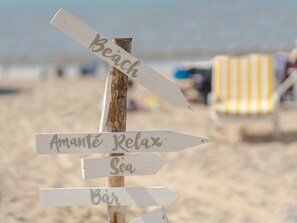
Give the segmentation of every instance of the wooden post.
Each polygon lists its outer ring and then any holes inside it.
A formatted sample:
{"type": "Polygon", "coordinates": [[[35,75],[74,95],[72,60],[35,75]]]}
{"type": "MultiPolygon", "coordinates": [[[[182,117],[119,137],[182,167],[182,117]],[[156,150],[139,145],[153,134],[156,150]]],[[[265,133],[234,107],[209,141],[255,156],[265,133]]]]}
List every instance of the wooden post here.
{"type": "MultiPolygon", "coordinates": [[[[109,66],[109,80],[111,77],[110,96],[105,96],[105,98],[109,98],[109,101],[104,102],[109,103],[108,110],[104,115],[106,115],[105,119],[107,123],[101,123],[104,127],[103,129],[109,132],[126,132],[126,114],[127,96],[128,80],[128,76],[127,76],[112,66],[109,66]]],[[[125,212],[124,207],[118,206],[107,206],[107,211],[108,223],[125,223],[125,212]]],[[[125,180],[123,176],[112,176],[107,178],[107,187],[125,187],[125,180]]],[[[114,38],[112,41],[128,52],[130,53],[131,47],[132,38],[114,38]]],[[[113,153],[108,156],[117,156],[124,155],[124,153],[113,153]]],[[[109,94],[109,92],[105,92],[105,94],[109,94]]]]}

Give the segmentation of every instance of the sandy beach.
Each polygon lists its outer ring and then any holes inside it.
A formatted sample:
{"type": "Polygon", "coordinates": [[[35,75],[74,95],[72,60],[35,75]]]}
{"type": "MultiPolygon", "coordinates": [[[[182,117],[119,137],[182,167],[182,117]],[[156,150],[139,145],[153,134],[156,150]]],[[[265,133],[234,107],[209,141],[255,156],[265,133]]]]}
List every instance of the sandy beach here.
{"type": "MultiPolygon", "coordinates": [[[[178,193],[181,197],[177,202],[165,208],[170,222],[207,223],[293,223],[297,221],[297,108],[284,108],[280,115],[282,136],[279,142],[273,139],[272,122],[251,122],[243,129],[237,124],[232,123],[219,130],[212,142],[175,153],[158,153],[166,161],[166,165],[155,175],[126,177],[126,186],[165,186],[178,193]]],[[[19,89],[18,93],[0,94],[0,130],[0,222],[7,223],[86,223],[106,222],[106,207],[51,207],[43,206],[39,203],[38,188],[68,187],[105,186],[105,178],[86,181],[82,179],[80,159],[84,157],[97,157],[101,155],[37,155],[35,149],[35,133],[82,132],[93,132],[98,131],[100,116],[99,104],[104,90],[104,79],[97,77],[70,79],[59,79],[39,80],[31,81],[25,80],[1,81],[0,88],[19,89]]],[[[208,131],[209,124],[207,106],[192,103],[193,111],[176,107],[160,101],[158,108],[127,113],[127,130],[170,130],[210,138],[208,131]]],[[[126,218],[127,222],[155,208],[134,206],[127,208],[126,218]]],[[[150,93],[138,85],[133,94],[140,100],[144,100],[150,93]]]]}

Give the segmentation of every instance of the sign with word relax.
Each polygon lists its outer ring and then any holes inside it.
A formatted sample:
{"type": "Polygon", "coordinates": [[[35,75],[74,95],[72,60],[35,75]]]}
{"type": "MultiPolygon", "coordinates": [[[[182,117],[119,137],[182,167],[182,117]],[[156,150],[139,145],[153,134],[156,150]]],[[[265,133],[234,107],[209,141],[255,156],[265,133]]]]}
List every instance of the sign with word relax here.
{"type": "Polygon", "coordinates": [[[155,210],[143,215],[142,216],[135,219],[129,222],[130,223],[169,223],[168,219],[163,208],[159,208],[155,210]]]}
{"type": "Polygon", "coordinates": [[[100,177],[113,176],[118,176],[141,175],[147,175],[154,174],[166,163],[162,159],[157,156],[153,154],[149,154],[145,155],[118,156],[98,158],[92,158],[82,159],[82,173],[83,179],[91,179],[100,177]]]}
{"type": "Polygon", "coordinates": [[[178,197],[176,193],[172,191],[165,187],[99,187],[97,188],[46,188],[40,189],[40,202],[45,205],[60,206],[71,206],[75,205],[78,206],[101,205],[110,206],[108,205],[117,206],[140,205],[143,206],[163,206],[168,205],[176,201],[178,197]]]}
{"type": "Polygon", "coordinates": [[[36,146],[38,154],[83,154],[106,153],[129,153],[127,152],[135,153],[140,152],[144,153],[151,152],[169,152],[178,151],[186,148],[205,143],[209,140],[195,136],[169,131],[146,131],[136,132],[115,132],[93,133],[73,133],[51,134],[36,134],[36,146]]]}
{"type": "Polygon", "coordinates": [[[173,83],[164,77],[118,46],[110,41],[90,27],[72,15],[64,9],[60,9],[52,20],[51,24],[65,33],[99,57],[141,84],[142,85],[163,99],[166,100],[175,105],[187,108],[191,108],[187,100],[184,96],[179,88],[173,83]]]}

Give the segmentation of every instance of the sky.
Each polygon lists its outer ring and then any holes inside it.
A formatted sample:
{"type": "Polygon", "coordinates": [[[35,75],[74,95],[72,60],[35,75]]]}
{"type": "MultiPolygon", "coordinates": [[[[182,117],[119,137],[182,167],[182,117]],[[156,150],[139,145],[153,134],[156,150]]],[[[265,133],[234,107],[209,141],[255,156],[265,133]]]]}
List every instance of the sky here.
{"type": "Polygon", "coordinates": [[[294,47],[294,41],[297,37],[297,0],[168,0],[156,1],[128,0],[124,1],[120,0],[89,0],[85,1],[71,0],[1,0],[0,15],[0,59],[21,60],[28,57],[40,60],[50,57],[57,57],[62,54],[88,56],[87,52],[63,34],[51,26],[49,22],[57,11],[62,7],[91,26],[106,37],[111,38],[117,36],[133,36],[133,47],[136,53],[142,56],[147,57],[157,54],[195,54],[206,50],[219,51],[243,48],[286,50],[294,47]]]}

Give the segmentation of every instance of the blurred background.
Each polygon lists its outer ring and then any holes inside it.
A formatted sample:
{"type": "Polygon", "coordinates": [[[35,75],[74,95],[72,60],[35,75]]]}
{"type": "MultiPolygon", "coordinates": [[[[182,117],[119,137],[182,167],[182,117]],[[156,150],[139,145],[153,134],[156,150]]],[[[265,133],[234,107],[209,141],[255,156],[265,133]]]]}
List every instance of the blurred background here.
{"type": "Polygon", "coordinates": [[[267,53],[273,53],[279,51],[289,51],[295,47],[297,17],[296,13],[297,3],[293,0],[239,0],[209,1],[172,0],[159,2],[130,0],[126,1],[102,1],[91,0],[86,2],[61,0],[43,1],[29,0],[25,2],[16,0],[2,2],[0,10],[0,26],[1,30],[0,43],[0,65],[23,64],[42,64],[68,62],[80,62],[92,59],[99,63],[101,62],[78,44],[50,25],[50,21],[61,6],[85,22],[108,38],[126,36],[133,37],[133,51],[136,56],[147,61],[156,61],[163,60],[167,61],[203,58],[209,58],[215,55],[225,53],[235,54],[256,52],[267,53]]]}
{"type": "MultiPolygon", "coordinates": [[[[7,223],[51,222],[56,223],[85,223],[106,222],[106,207],[47,207],[39,204],[38,188],[104,186],[106,179],[82,180],[80,158],[100,156],[98,155],[37,155],[35,149],[35,133],[88,132],[98,131],[106,75],[108,71],[108,65],[60,31],[50,25],[50,21],[61,6],[109,39],[116,37],[133,37],[132,54],[177,84],[191,103],[194,111],[176,107],[158,98],[152,93],[136,83],[130,85],[128,99],[127,131],[168,130],[210,138],[210,143],[174,153],[158,153],[167,163],[156,175],[126,177],[126,186],[165,186],[182,195],[178,201],[165,208],[170,222],[211,223],[225,222],[232,223],[297,223],[297,111],[297,86],[292,74],[296,68],[297,10],[297,0],[184,0],[142,1],[132,0],[120,1],[108,0],[68,1],[64,0],[38,1],[2,0],[0,6],[0,222],[7,223]],[[213,90],[214,67],[213,58],[222,54],[238,57],[251,54],[264,54],[273,60],[273,77],[276,81],[274,91],[285,82],[289,84],[275,106],[279,124],[277,129],[273,119],[263,111],[263,119],[252,119],[242,111],[242,119],[215,124],[212,115],[213,103],[207,99],[213,90]],[[275,136],[275,129],[281,132],[275,136]]],[[[127,207],[127,222],[153,209],[153,207],[140,207],[127,207]]],[[[240,94],[232,90],[236,97],[240,94]]]]}

